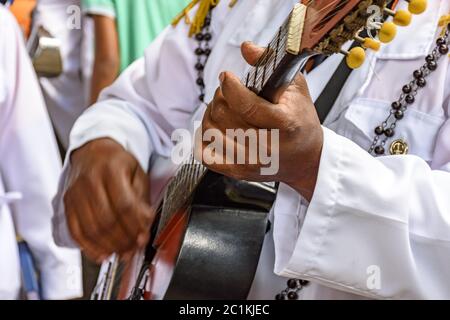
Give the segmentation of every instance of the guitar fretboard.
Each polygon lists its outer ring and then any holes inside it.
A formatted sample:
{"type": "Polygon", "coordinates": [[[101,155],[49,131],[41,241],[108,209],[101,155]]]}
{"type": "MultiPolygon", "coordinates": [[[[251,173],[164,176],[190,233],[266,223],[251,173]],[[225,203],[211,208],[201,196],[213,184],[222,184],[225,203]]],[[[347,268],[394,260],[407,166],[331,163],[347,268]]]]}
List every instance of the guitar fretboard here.
{"type": "Polygon", "coordinates": [[[286,48],[288,33],[289,19],[287,19],[285,23],[279,28],[277,34],[267,46],[265,51],[256,65],[250,69],[250,70],[242,80],[243,84],[258,94],[261,92],[267,82],[275,71],[276,71],[279,64],[286,54],[286,48]]]}

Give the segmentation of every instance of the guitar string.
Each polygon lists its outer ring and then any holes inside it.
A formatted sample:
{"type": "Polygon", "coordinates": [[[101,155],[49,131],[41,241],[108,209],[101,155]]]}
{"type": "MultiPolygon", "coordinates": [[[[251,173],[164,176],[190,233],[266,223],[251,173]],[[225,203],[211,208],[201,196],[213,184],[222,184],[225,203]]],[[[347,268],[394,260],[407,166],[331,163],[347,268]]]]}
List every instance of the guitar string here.
{"type": "MultiPolygon", "coordinates": [[[[260,75],[254,79],[254,87],[258,88],[262,88],[264,86],[265,82],[265,80],[264,82],[266,75],[264,70],[262,75],[260,75]]],[[[271,68],[274,63],[276,67],[276,65],[278,62],[279,61],[275,59],[277,61],[273,62],[272,60],[275,60],[272,58],[269,63],[271,68]]],[[[253,69],[250,77],[253,78],[255,73],[255,72],[253,69]]],[[[257,69],[256,72],[258,71],[257,69]]],[[[265,60],[267,60],[266,58],[265,60]]],[[[282,56],[283,58],[283,55],[282,56]]],[[[270,78],[270,75],[269,76],[270,78]]]]}
{"type": "MultiPolygon", "coordinates": [[[[327,8],[323,8],[316,12],[313,13],[315,14],[311,17],[307,17],[309,18],[305,19],[305,23],[316,18],[324,11],[328,9],[327,8]]],[[[349,0],[344,0],[346,1],[342,2],[335,8],[332,10],[338,10],[349,3],[349,0]]],[[[290,18],[290,15],[283,24],[284,27],[289,22],[290,18]]],[[[304,5],[308,7],[315,1],[315,0],[309,0],[311,1],[307,4],[304,5]]],[[[334,16],[338,14],[337,12],[330,17],[326,17],[330,19],[334,16]]],[[[259,67],[261,66],[257,64],[255,67],[259,67]]]]}
{"type": "MultiPolygon", "coordinates": [[[[332,10],[338,10],[345,5],[347,5],[349,1],[348,0],[346,1],[341,3],[335,8],[332,10]]],[[[304,21],[306,22],[310,20],[314,19],[319,15],[321,11],[326,10],[324,9],[323,9],[319,11],[312,17],[310,17],[304,21]]],[[[329,20],[333,18],[336,15],[340,13],[338,12],[323,18],[329,20]]],[[[260,82],[263,75],[261,75],[257,80],[256,78],[256,82],[258,82],[258,84],[262,84],[260,82]]],[[[262,66],[261,65],[258,65],[254,67],[257,69],[262,66]]],[[[255,72],[256,71],[252,70],[252,76],[254,71],[255,72]]],[[[284,23],[288,23],[289,21],[289,17],[287,22],[284,23]]],[[[268,62],[271,63],[272,63],[272,61],[268,62]]]]}
{"type": "MultiPolygon", "coordinates": [[[[262,81],[261,80],[264,76],[264,74],[257,77],[254,82],[259,84],[255,87],[261,87],[265,84],[260,82],[262,81]]],[[[257,71],[262,65],[261,63],[260,65],[256,65],[251,72],[250,78],[252,78],[257,71]]],[[[336,8],[332,9],[334,10],[338,10],[345,5],[348,4],[349,0],[339,4],[336,8]]],[[[314,17],[310,17],[310,18],[305,20],[305,22],[309,20],[311,20],[317,17],[323,9],[322,10],[317,12],[314,17]]],[[[337,12],[331,16],[323,17],[330,20],[331,19],[336,15],[338,14],[337,12]]],[[[271,59],[268,63],[270,64],[270,68],[274,66],[272,64],[275,59],[271,59]]],[[[286,24],[287,23],[288,24],[290,18],[288,18],[288,21],[284,23],[286,24]]],[[[285,38],[282,38],[283,42],[285,42],[285,38]]]]}

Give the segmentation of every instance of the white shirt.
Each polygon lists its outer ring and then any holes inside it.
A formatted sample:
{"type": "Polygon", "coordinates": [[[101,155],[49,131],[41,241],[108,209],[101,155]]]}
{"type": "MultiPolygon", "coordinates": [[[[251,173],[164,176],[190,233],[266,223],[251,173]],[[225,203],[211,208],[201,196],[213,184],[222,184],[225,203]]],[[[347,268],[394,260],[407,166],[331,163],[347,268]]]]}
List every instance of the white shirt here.
{"type": "Polygon", "coordinates": [[[55,78],[39,77],[46,104],[58,138],[64,148],[68,147],[70,131],[75,121],[88,106],[90,79],[92,71],[93,57],[93,30],[91,21],[83,17],[81,13],[81,0],[38,0],[33,23],[34,27],[42,26],[61,42],[61,53],[63,64],[63,73],[55,78]]]}
{"type": "Polygon", "coordinates": [[[63,299],[81,296],[81,266],[79,250],[58,248],[52,239],[51,219],[53,212],[50,199],[56,194],[58,176],[60,172],[61,166],[57,147],[36,77],[23,44],[23,38],[14,18],[7,10],[0,6],[0,80],[0,299],[17,299],[21,283],[19,260],[15,230],[25,239],[30,247],[41,275],[44,299],[63,299]]]}
{"type": "MultiPolygon", "coordinates": [[[[374,135],[374,128],[388,116],[391,102],[397,100],[403,86],[412,80],[412,72],[423,64],[437,37],[439,17],[450,11],[450,0],[429,1],[427,13],[415,17],[411,26],[399,30],[397,38],[378,53],[369,52],[365,65],[352,73],[323,127],[325,139],[316,190],[311,203],[307,204],[296,192],[282,184],[273,210],[274,222],[273,239],[268,235],[250,297],[271,299],[284,288],[286,278],[302,278],[313,282],[301,292],[301,299],[381,298],[385,299],[428,298],[450,298],[450,198],[448,194],[450,179],[449,105],[450,101],[449,62],[447,57],[442,58],[438,69],[427,79],[428,85],[419,93],[404,119],[398,125],[396,137],[405,139],[409,143],[410,155],[375,158],[367,153],[374,135]]],[[[188,127],[198,104],[198,89],[195,83],[196,41],[187,37],[188,27],[181,22],[176,29],[169,28],[147,49],[145,57],[131,65],[114,84],[103,92],[100,102],[84,114],[77,122],[72,132],[70,150],[75,149],[94,139],[106,137],[116,140],[137,158],[144,169],[149,169],[151,155],[169,155],[173,145],[170,136],[174,129],[188,127]]],[[[297,0],[257,0],[239,2],[231,11],[223,0],[213,12],[212,27],[214,48],[205,69],[206,101],[210,101],[218,84],[218,74],[225,69],[242,76],[247,68],[238,48],[244,40],[252,40],[261,45],[267,45],[297,0]]],[[[54,223],[56,240],[61,244],[74,245],[67,230],[62,199],[70,163],[66,162],[58,194],[54,202],[56,213],[54,223]]],[[[317,98],[342,58],[334,55],[307,76],[312,96],[317,98]]],[[[203,105],[193,118],[201,120],[203,105]]],[[[401,1],[400,7],[406,7],[406,1],[401,1]]]]}

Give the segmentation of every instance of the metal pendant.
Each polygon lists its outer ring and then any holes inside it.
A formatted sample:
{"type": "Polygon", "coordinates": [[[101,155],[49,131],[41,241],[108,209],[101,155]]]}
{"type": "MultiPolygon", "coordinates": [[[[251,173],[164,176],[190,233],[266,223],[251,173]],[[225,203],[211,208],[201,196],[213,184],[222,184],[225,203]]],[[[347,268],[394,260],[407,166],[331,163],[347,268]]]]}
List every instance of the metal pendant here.
{"type": "Polygon", "coordinates": [[[409,151],[409,147],[407,143],[407,142],[402,139],[398,139],[393,142],[392,143],[390,147],[390,154],[393,155],[407,155],[409,151]]]}

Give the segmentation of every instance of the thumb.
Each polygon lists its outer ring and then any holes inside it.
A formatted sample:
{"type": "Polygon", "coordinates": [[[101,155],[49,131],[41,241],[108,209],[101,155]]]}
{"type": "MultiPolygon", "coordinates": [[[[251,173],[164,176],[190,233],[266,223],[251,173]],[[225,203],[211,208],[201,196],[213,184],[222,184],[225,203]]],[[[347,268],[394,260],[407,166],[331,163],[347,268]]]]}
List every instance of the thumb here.
{"type": "Polygon", "coordinates": [[[278,121],[283,119],[283,115],[279,107],[270,103],[264,99],[258,96],[252,91],[245,87],[234,74],[227,72],[223,72],[220,76],[221,88],[222,94],[230,110],[241,116],[242,120],[254,127],[270,129],[277,128],[278,121]]]}

